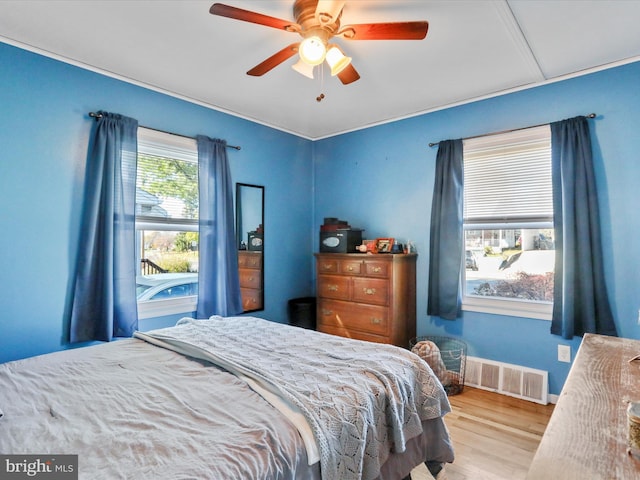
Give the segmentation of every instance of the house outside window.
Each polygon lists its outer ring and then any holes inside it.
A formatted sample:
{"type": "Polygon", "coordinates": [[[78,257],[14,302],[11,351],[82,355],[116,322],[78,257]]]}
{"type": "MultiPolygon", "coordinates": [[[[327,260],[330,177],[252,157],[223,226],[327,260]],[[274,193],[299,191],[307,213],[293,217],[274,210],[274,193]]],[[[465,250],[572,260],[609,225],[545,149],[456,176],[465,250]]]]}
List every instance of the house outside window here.
{"type": "Polygon", "coordinates": [[[462,270],[463,310],[477,311],[550,320],[553,300],[553,277],[555,257],[551,173],[551,143],[549,125],[464,140],[464,266],[462,270]]]}
{"type": "Polygon", "coordinates": [[[196,140],[140,127],[138,133],[138,157],[136,181],[136,248],[138,315],[140,319],[172,314],[190,312],[196,310],[198,279],[198,168],[196,140]]]}

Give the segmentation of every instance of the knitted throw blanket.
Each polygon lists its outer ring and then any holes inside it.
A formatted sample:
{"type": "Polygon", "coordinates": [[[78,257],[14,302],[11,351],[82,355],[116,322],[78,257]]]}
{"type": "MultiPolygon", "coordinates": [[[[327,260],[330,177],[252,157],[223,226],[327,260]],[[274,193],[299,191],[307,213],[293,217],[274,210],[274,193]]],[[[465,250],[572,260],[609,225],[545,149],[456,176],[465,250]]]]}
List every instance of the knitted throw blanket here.
{"type": "Polygon", "coordinates": [[[379,475],[381,465],[387,460],[389,451],[404,452],[406,441],[422,433],[421,421],[442,416],[451,410],[445,392],[426,362],[407,350],[392,346],[348,339],[250,317],[212,317],[208,320],[181,319],[176,326],[145,333],[136,332],[135,336],[174,350],[211,361],[230,371],[250,377],[298,408],[310,425],[318,445],[323,480],[341,480],[372,479],[379,475]]]}

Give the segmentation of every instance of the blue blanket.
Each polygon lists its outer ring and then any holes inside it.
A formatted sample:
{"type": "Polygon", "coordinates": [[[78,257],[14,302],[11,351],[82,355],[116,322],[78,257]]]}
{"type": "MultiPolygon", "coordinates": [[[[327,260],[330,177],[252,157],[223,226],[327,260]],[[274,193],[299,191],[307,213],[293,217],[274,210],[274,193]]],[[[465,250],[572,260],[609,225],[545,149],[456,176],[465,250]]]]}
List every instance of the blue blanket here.
{"type": "Polygon", "coordinates": [[[426,362],[409,351],[393,346],[347,339],[251,317],[213,317],[208,320],[181,319],[176,326],[145,333],[136,332],[135,336],[168,348],[211,361],[237,374],[248,376],[299,409],[311,427],[319,448],[321,471],[324,480],[367,480],[377,477],[390,451],[403,452],[407,441],[422,432],[422,421],[443,416],[450,408],[445,392],[426,362]]]}

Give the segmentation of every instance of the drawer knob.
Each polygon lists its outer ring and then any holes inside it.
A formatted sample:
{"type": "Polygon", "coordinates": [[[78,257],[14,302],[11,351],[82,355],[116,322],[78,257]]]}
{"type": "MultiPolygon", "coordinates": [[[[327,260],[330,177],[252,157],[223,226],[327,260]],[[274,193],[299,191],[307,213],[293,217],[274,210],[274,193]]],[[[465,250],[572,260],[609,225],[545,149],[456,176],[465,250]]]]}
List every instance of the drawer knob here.
{"type": "Polygon", "coordinates": [[[332,265],[330,264],[323,264],[323,267],[321,267],[325,270],[330,270],[332,269],[332,265]]]}
{"type": "Polygon", "coordinates": [[[372,318],[371,319],[371,323],[377,325],[381,324],[382,322],[383,321],[379,318],[374,318],[376,317],[372,318]]]}
{"type": "Polygon", "coordinates": [[[322,315],[326,316],[330,316],[333,315],[333,311],[327,309],[323,309],[322,311],[322,315]]]}
{"type": "Polygon", "coordinates": [[[376,293],[376,289],[374,288],[363,288],[363,290],[364,294],[369,295],[375,295],[376,293]]]}
{"type": "Polygon", "coordinates": [[[327,284],[326,288],[327,288],[328,291],[337,292],[338,290],[338,285],[334,284],[327,284]]]}
{"type": "Polygon", "coordinates": [[[353,266],[349,265],[351,266],[348,266],[347,270],[351,272],[352,271],[354,270],[353,266]]]}
{"type": "Polygon", "coordinates": [[[382,268],[378,266],[379,267],[374,267],[373,270],[374,273],[380,273],[382,270],[382,268]]]}

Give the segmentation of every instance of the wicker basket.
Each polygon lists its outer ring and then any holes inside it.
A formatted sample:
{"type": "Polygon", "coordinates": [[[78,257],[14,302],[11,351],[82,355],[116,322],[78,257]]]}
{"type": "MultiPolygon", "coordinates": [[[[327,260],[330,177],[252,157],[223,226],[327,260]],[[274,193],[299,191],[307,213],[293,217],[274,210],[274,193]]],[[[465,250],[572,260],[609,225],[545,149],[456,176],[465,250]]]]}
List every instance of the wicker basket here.
{"type": "Polygon", "coordinates": [[[449,396],[458,394],[463,392],[467,349],[466,343],[456,338],[440,336],[422,336],[414,338],[410,342],[410,349],[415,353],[422,357],[430,366],[443,385],[446,392],[449,396]],[[419,342],[433,342],[438,348],[438,350],[428,348],[430,344],[419,345],[414,349],[419,342]]]}

